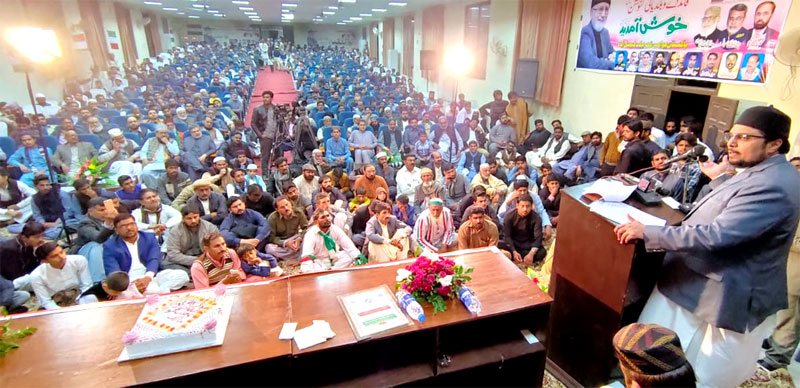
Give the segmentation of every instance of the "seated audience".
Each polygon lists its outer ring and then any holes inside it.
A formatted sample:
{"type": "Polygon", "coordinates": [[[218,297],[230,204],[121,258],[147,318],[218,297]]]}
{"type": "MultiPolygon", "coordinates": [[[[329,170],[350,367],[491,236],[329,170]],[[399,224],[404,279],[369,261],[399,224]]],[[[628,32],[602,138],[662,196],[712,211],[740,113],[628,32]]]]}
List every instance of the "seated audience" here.
{"type": "Polygon", "coordinates": [[[84,291],[88,290],[92,283],[90,277],[86,258],[79,255],[67,255],[61,247],[53,242],[48,242],[36,248],[36,258],[42,263],[31,274],[31,286],[40,305],[45,309],[56,309],[60,307],[65,307],[77,304],[79,298],[84,291]]]}
{"type": "Polygon", "coordinates": [[[555,176],[551,174],[543,179],[548,190],[540,190],[540,198],[544,207],[547,212],[553,226],[554,227],[558,227],[558,219],[561,195],[561,184],[555,176]]]}
{"type": "Polygon", "coordinates": [[[505,214],[503,224],[506,248],[510,251],[515,262],[533,265],[534,261],[538,261],[543,260],[546,255],[546,251],[542,243],[543,239],[542,224],[541,219],[532,208],[533,200],[529,194],[523,194],[516,199],[516,207],[505,214]]]}
{"type": "Polygon", "coordinates": [[[247,166],[253,163],[253,160],[247,157],[246,153],[243,151],[237,151],[234,159],[230,160],[229,159],[229,163],[232,168],[239,168],[246,171],[247,166]]]}
{"type": "Polygon", "coordinates": [[[429,201],[428,208],[421,212],[413,228],[414,237],[413,241],[415,249],[418,247],[436,253],[443,253],[457,248],[457,234],[449,208],[443,207],[443,201],[438,198],[434,198],[429,201]]]}
{"type": "Polygon", "coordinates": [[[312,194],[312,205],[316,206],[316,199],[318,194],[322,193],[329,194],[330,202],[335,204],[335,203],[339,202],[339,206],[343,207],[347,199],[345,195],[340,192],[337,188],[333,186],[333,181],[331,177],[327,175],[324,175],[318,178],[319,185],[319,189],[315,190],[312,194]]]}
{"type": "Polygon", "coordinates": [[[160,267],[162,269],[174,269],[181,270],[189,274],[191,266],[195,259],[203,253],[203,249],[202,242],[206,236],[212,233],[218,232],[217,227],[210,222],[200,218],[200,210],[195,207],[187,206],[182,209],[181,214],[182,218],[180,223],[169,228],[167,233],[166,246],[166,255],[160,267]]]}
{"type": "Polygon", "coordinates": [[[423,167],[420,172],[420,175],[422,183],[416,187],[414,197],[414,205],[417,212],[419,213],[426,209],[427,209],[429,201],[434,198],[444,198],[444,192],[441,182],[434,180],[434,175],[431,169],[427,167],[423,167]]]}
{"type": "Polygon", "coordinates": [[[258,174],[258,167],[254,164],[248,164],[247,169],[247,173],[245,177],[245,182],[247,186],[254,185],[258,185],[262,190],[266,190],[267,188],[262,176],[258,174]]]}
{"type": "Polygon", "coordinates": [[[351,235],[352,224],[353,222],[353,214],[344,208],[344,203],[338,201],[334,204],[331,204],[331,195],[327,193],[316,193],[315,202],[316,202],[315,209],[324,209],[330,212],[333,219],[333,224],[339,227],[349,235],[351,235]]]}
{"type": "MultiPolygon", "coordinates": [[[[686,203],[691,203],[699,191],[699,184],[701,176],[700,167],[698,163],[688,161],[684,159],[671,164],[669,171],[669,176],[663,183],[663,187],[671,192],[672,197],[681,202],[683,201],[684,185],[684,180],[687,179],[686,192],[686,203]]],[[[693,149],[698,143],[696,136],[690,133],[680,133],[675,140],[675,148],[679,156],[682,155],[693,149]]]]}
{"type": "Polygon", "coordinates": [[[499,203],[505,196],[508,187],[504,181],[491,174],[491,169],[489,164],[484,163],[480,167],[479,174],[474,177],[471,182],[471,187],[482,186],[486,189],[486,193],[489,197],[492,203],[499,203]]]}
{"type": "Polygon", "coordinates": [[[138,143],[125,137],[119,128],[113,128],[108,131],[110,139],[103,144],[98,151],[98,161],[101,163],[108,163],[104,169],[111,174],[111,179],[115,179],[121,175],[138,176],[142,169],[141,163],[136,163],[140,155],[138,143]]]}
{"type": "Polygon", "coordinates": [[[218,232],[212,232],[204,237],[202,241],[203,245],[203,254],[192,263],[191,270],[192,281],[196,289],[201,289],[210,287],[219,283],[226,284],[233,284],[241,282],[246,279],[246,275],[241,267],[241,260],[235,251],[227,247],[224,236],[218,232]]]}
{"type": "Polygon", "coordinates": [[[153,234],[142,232],[138,230],[136,221],[131,214],[118,214],[114,220],[115,233],[103,245],[103,261],[106,274],[121,271],[127,272],[138,291],[144,294],[156,294],[168,292],[182,288],[190,280],[184,271],[169,269],[159,270],[162,254],[157,241],[153,234]]]}
{"type": "Polygon", "coordinates": [[[233,179],[230,173],[231,173],[227,160],[220,156],[218,156],[213,159],[213,165],[202,175],[202,179],[207,180],[216,185],[224,190],[226,189],[228,184],[233,182],[233,179]]]}
{"type": "Polygon", "coordinates": [[[266,252],[280,259],[297,259],[300,255],[300,249],[303,238],[303,233],[308,224],[308,220],[304,211],[293,206],[291,199],[285,196],[282,196],[276,199],[276,212],[272,213],[268,218],[271,233],[269,236],[266,252]]]}
{"type": "Polygon", "coordinates": [[[389,189],[390,197],[395,198],[397,194],[397,188],[396,177],[397,173],[396,169],[389,164],[388,159],[388,155],[384,152],[379,152],[376,156],[377,163],[375,167],[376,167],[376,174],[384,179],[389,189]]]}
{"type": "Polygon", "coordinates": [[[293,180],[294,185],[297,187],[301,200],[301,202],[307,206],[312,204],[313,200],[313,193],[319,189],[319,181],[315,174],[316,169],[310,164],[304,164],[302,167],[302,174],[293,180]]]}
{"type": "Polygon", "coordinates": [[[74,228],[78,224],[80,216],[77,211],[73,208],[74,203],[69,194],[56,187],[54,189],[47,176],[37,176],[34,181],[37,192],[32,198],[32,219],[37,222],[41,223],[45,228],[45,238],[49,240],[54,240],[58,238],[63,230],[62,219],[68,228],[74,228]]]}
{"type": "Polygon", "coordinates": [[[232,176],[232,181],[226,185],[226,193],[228,198],[237,197],[245,197],[247,190],[247,185],[245,179],[246,171],[238,167],[234,167],[230,173],[231,178],[232,176]]]}
{"type": "Polygon", "coordinates": [[[478,174],[481,165],[486,163],[487,159],[485,155],[478,151],[478,143],[475,139],[468,142],[468,149],[466,152],[462,152],[458,164],[458,171],[467,178],[468,181],[472,182],[473,178],[478,174]]]}
{"type": "Polygon", "coordinates": [[[373,201],[377,195],[377,189],[380,188],[384,189],[387,193],[390,191],[387,183],[385,179],[376,173],[377,167],[372,164],[368,164],[363,169],[363,174],[355,180],[354,186],[357,191],[360,188],[364,189],[366,197],[373,201]]]}
{"type": "Polygon", "coordinates": [[[374,207],[375,215],[368,220],[365,232],[366,238],[369,242],[368,249],[368,253],[369,263],[379,263],[404,259],[408,256],[409,246],[409,237],[412,231],[411,227],[399,220],[393,215],[391,206],[385,203],[379,202],[374,207]]]}
{"type": "Polygon", "coordinates": [[[333,185],[333,187],[337,188],[341,193],[345,195],[346,199],[352,199],[354,195],[351,189],[350,185],[350,181],[348,176],[341,167],[333,167],[326,175],[331,177],[333,185]]]}
{"type": "Polygon", "coordinates": [[[274,197],[280,196],[285,194],[284,188],[287,184],[292,183],[292,176],[289,170],[289,165],[286,159],[282,157],[278,157],[272,162],[276,169],[270,173],[271,175],[268,184],[268,190],[274,197]]]}
{"type": "Polygon", "coordinates": [[[268,193],[262,190],[262,188],[258,185],[252,184],[248,186],[246,195],[244,196],[246,208],[257,212],[266,218],[275,211],[274,198],[268,193]]]}
{"type": "Polygon", "coordinates": [[[506,147],[497,152],[494,159],[497,163],[500,170],[504,172],[506,175],[515,167],[517,158],[522,156],[524,160],[524,156],[518,153],[514,141],[509,141],[506,145],[506,147]]]}
{"type": "Polygon", "coordinates": [[[260,252],[253,246],[249,244],[242,243],[237,250],[237,254],[240,258],[242,270],[248,275],[248,279],[253,278],[280,277],[283,273],[282,267],[278,266],[277,259],[270,255],[260,252]]]}
{"type": "Polygon", "coordinates": [[[217,154],[224,157],[232,164],[233,164],[239,152],[243,153],[247,159],[254,160],[255,156],[248,145],[241,140],[243,136],[241,132],[236,131],[231,134],[230,139],[222,144],[218,149],[217,154]]]}
{"type": "Polygon", "coordinates": [[[325,157],[332,162],[330,166],[343,168],[348,173],[352,172],[354,160],[351,156],[349,145],[347,140],[341,138],[341,130],[339,126],[334,126],[331,133],[332,137],[325,142],[325,157]]]}
{"type": "Polygon", "coordinates": [[[323,152],[319,149],[314,149],[312,152],[312,157],[309,163],[314,167],[315,171],[315,175],[319,177],[323,176],[328,173],[331,169],[331,165],[330,161],[325,158],[323,152]]]}
{"type": "Polygon", "coordinates": [[[397,195],[406,195],[411,202],[415,202],[415,192],[417,187],[422,183],[421,176],[421,170],[416,165],[416,157],[412,154],[404,154],[404,167],[399,169],[396,176],[397,188],[397,195]]]}
{"type": "Polygon", "coordinates": [[[355,154],[353,168],[359,169],[365,165],[371,163],[375,153],[375,149],[378,145],[378,141],[375,134],[372,130],[367,131],[367,125],[366,120],[361,120],[358,124],[358,130],[350,133],[348,144],[354,148],[354,156],[355,154]]]}
{"type": "Polygon", "coordinates": [[[458,250],[488,247],[491,246],[497,246],[499,237],[498,227],[486,216],[486,211],[482,208],[477,206],[471,208],[466,216],[468,217],[468,221],[463,222],[459,228],[458,233],[458,250]]]}
{"type": "MultiPolygon", "coordinates": [[[[513,186],[513,190],[500,207],[497,212],[500,222],[504,222],[506,214],[515,208],[517,200],[526,194],[531,197],[532,203],[536,213],[540,218],[544,236],[544,240],[548,240],[551,236],[552,232],[552,222],[544,206],[538,193],[542,191],[549,192],[545,185],[544,189],[537,191],[528,189],[529,183],[524,180],[516,180],[513,186]]],[[[545,175],[544,180],[550,175],[545,175]]]]}
{"type": "Polygon", "coordinates": [[[16,237],[0,242],[0,276],[5,279],[13,282],[14,289],[19,290],[31,290],[30,285],[30,273],[40,264],[34,254],[35,249],[44,243],[45,235],[45,227],[40,223],[33,221],[25,224],[20,232],[16,237]]]}
{"type": "MultiPolygon", "coordinates": [[[[518,177],[522,177],[531,183],[531,189],[535,186],[538,176],[536,169],[529,166],[525,157],[519,154],[514,161],[514,165],[511,169],[507,171],[505,182],[512,184],[518,177]]],[[[545,167],[543,164],[543,170],[545,167]]]]}
{"type": "Polygon", "coordinates": [[[200,178],[207,168],[207,160],[216,150],[214,143],[210,136],[202,133],[202,129],[198,126],[192,125],[189,132],[191,136],[184,136],[181,145],[181,162],[183,166],[183,170],[189,175],[190,179],[195,180],[200,178]]]}
{"type": "Polygon", "coordinates": [[[170,138],[168,128],[162,124],[156,127],[155,136],[145,141],[140,150],[140,155],[143,169],[140,174],[141,181],[149,188],[157,187],[157,181],[165,172],[165,161],[174,158],[179,158],[180,148],[176,140],[170,138]]]}
{"type": "Polygon", "coordinates": [[[166,252],[166,230],[171,227],[180,223],[182,218],[180,212],[168,205],[162,204],[156,191],[151,189],[142,189],[140,196],[140,207],[134,210],[132,214],[137,223],[139,230],[144,232],[153,233],[161,246],[162,252],[166,252]]]}
{"type": "Polygon", "coordinates": [[[544,163],[552,164],[564,158],[571,149],[571,145],[569,140],[569,136],[564,134],[564,128],[560,126],[554,126],[552,135],[543,146],[536,151],[530,151],[525,154],[528,164],[540,169],[544,163]]]}
{"type": "Polygon", "coordinates": [[[120,188],[116,191],[116,195],[120,200],[124,204],[130,209],[134,209],[138,207],[142,188],[141,184],[136,183],[132,177],[127,175],[120,175],[117,180],[120,188]]]}
{"type": "Polygon", "coordinates": [[[217,226],[221,224],[227,214],[227,209],[226,200],[224,196],[212,190],[210,181],[203,179],[194,182],[192,186],[195,194],[187,201],[185,206],[189,207],[193,207],[199,210],[201,218],[212,223],[217,226]]]}
{"type": "Polygon", "coordinates": [[[52,165],[61,169],[62,174],[74,177],[84,163],[97,156],[97,151],[92,143],[79,141],[78,133],[74,130],[63,131],[63,133],[67,143],[58,145],[51,159],[52,165]]]}
{"type": "Polygon", "coordinates": [[[434,148],[433,142],[429,140],[426,131],[419,132],[418,139],[414,145],[414,150],[413,154],[417,159],[418,165],[423,166],[427,166],[431,161],[432,155],[434,148]]]}
{"type": "Polygon", "coordinates": [[[236,196],[228,199],[227,206],[229,211],[219,228],[225,239],[227,244],[232,247],[237,247],[241,244],[248,244],[254,246],[259,250],[263,250],[267,242],[267,237],[270,232],[269,225],[264,217],[256,211],[246,208],[245,200],[241,197],[236,196]]]}
{"type": "Polygon", "coordinates": [[[357,187],[355,190],[355,197],[350,201],[349,206],[351,212],[355,212],[359,207],[366,206],[370,204],[371,200],[367,197],[365,187],[357,187]]]}
{"type": "Polygon", "coordinates": [[[590,135],[590,142],[582,146],[571,158],[560,161],[552,165],[552,169],[556,174],[564,176],[571,182],[575,182],[578,178],[582,178],[582,182],[590,182],[599,178],[599,170],[600,166],[599,159],[603,145],[601,132],[592,132],[590,135]]]}
{"type": "MultiPolygon", "coordinates": [[[[36,140],[32,134],[28,132],[22,132],[19,138],[21,146],[11,155],[8,158],[7,165],[18,168],[22,173],[19,180],[28,185],[33,185],[35,175],[40,176],[48,175],[48,170],[46,161],[42,151],[42,147],[36,144],[36,140]]],[[[53,154],[46,146],[48,154],[53,154]]]]}
{"type": "Polygon", "coordinates": [[[18,233],[21,229],[23,223],[32,215],[32,208],[31,204],[32,198],[37,192],[37,191],[24,183],[15,179],[10,178],[8,169],[0,166],[0,220],[5,224],[15,224],[9,231],[13,233],[18,233]]]}
{"type": "Polygon", "coordinates": [[[395,204],[393,208],[393,215],[400,221],[408,225],[414,225],[416,213],[413,205],[410,204],[407,195],[398,195],[395,204]]]}
{"type": "Polygon", "coordinates": [[[0,308],[5,308],[9,314],[13,314],[27,312],[29,309],[22,304],[26,303],[30,298],[30,293],[22,290],[16,290],[12,281],[6,279],[2,276],[0,276],[0,308]]]}
{"type": "Polygon", "coordinates": [[[676,333],[667,328],[653,324],[632,323],[619,330],[612,339],[614,347],[624,379],[625,386],[630,388],[641,387],[696,387],[696,380],[694,369],[686,358],[680,339],[676,333]]]}
{"type": "Polygon", "coordinates": [[[183,189],[190,186],[192,182],[187,173],[180,171],[180,162],[176,159],[172,158],[165,161],[165,166],[166,172],[158,179],[154,188],[157,190],[159,198],[164,205],[171,205],[183,189]]]}
{"type": "Polygon", "coordinates": [[[73,247],[69,253],[81,255],[87,259],[89,272],[92,282],[97,282],[102,280],[106,275],[103,262],[103,248],[102,244],[114,233],[114,226],[113,222],[118,213],[114,206],[105,202],[113,200],[100,197],[95,197],[90,199],[87,205],[87,214],[80,221],[77,226],[77,232],[78,238],[74,242],[73,247]]]}
{"type": "Polygon", "coordinates": [[[490,143],[488,146],[489,156],[496,156],[500,150],[505,149],[509,144],[507,143],[514,143],[516,140],[515,128],[511,126],[511,119],[505,112],[501,114],[500,119],[490,130],[490,143]]]}
{"type": "Polygon", "coordinates": [[[130,283],[128,274],[121,271],[117,271],[110,274],[104,279],[101,281],[97,282],[81,294],[79,298],[79,304],[114,300],[122,297],[123,293],[129,289],[130,283]]]}
{"type": "Polygon", "coordinates": [[[454,219],[456,225],[460,225],[467,222],[469,218],[469,214],[476,208],[480,208],[484,210],[485,217],[489,218],[496,225],[501,225],[496,211],[489,204],[489,198],[485,191],[479,191],[474,193],[471,197],[473,200],[470,205],[463,209],[463,212],[457,214],[457,219],[454,219]]]}
{"type": "Polygon", "coordinates": [[[300,272],[307,273],[335,269],[345,268],[355,264],[363,264],[367,261],[344,231],[337,226],[332,224],[332,216],[327,210],[317,209],[313,215],[314,224],[309,227],[302,241],[302,256],[300,266],[300,272]]]}

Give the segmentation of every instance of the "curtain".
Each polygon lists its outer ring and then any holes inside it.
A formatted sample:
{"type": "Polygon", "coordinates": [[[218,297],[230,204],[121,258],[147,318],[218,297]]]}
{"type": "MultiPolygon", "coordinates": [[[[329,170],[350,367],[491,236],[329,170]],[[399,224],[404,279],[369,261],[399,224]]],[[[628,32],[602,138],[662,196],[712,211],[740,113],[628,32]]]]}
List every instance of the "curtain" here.
{"type": "Polygon", "coordinates": [[[404,24],[403,31],[403,51],[401,61],[402,59],[402,72],[410,78],[413,77],[414,51],[414,26],[415,26],[413,14],[404,17],[403,24],[404,24]]]}
{"type": "MultiPolygon", "coordinates": [[[[430,7],[423,10],[422,50],[433,50],[437,59],[443,57],[444,25],[444,5],[438,5],[440,6],[430,7]]],[[[438,78],[438,66],[435,66],[435,70],[429,71],[427,79],[436,81],[438,78]]]]}
{"type": "Polygon", "coordinates": [[[120,32],[120,42],[124,55],[125,63],[129,66],[135,66],[138,55],[135,43],[134,43],[132,23],[131,21],[130,10],[126,7],[119,3],[115,2],[114,5],[120,32]]]}
{"type": "Polygon", "coordinates": [[[369,57],[377,61],[380,55],[378,51],[378,35],[375,31],[377,30],[378,24],[376,23],[372,23],[367,26],[368,45],[369,51],[369,57]]]}
{"type": "Polygon", "coordinates": [[[566,58],[566,54],[575,0],[543,0],[539,1],[520,1],[519,37],[518,42],[518,59],[539,59],[539,67],[537,87],[534,100],[545,105],[560,107],[561,95],[566,58]]]}
{"type": "Polygon", "coordinates": [[[96,0],[78,0],[78,4],[81,18],[81,26],[86,36],[87,45],[95,67],[101,70],[106,70],[108,67],[108,52],[104,29],[99,9],[99,6],[96,0]]]}
{"type": "Polygon", "coordinates": [[[383,20],[383,31],[382,35],[383,43],[383,62],[386,67],[388,64],[388,51],[394,49],[394,18],[387,18],[383,20]]]}
{"type": "Polygon", "coordinates": [[[148,39],[148,46],[150,50],[150,56],[153,57],[157,56],[158,54],[162,52],[159,24],[159,20],[154,13],[144,13],[142,18],[147,18],[151,21],[145,26],[146,30],[148,39]]]}

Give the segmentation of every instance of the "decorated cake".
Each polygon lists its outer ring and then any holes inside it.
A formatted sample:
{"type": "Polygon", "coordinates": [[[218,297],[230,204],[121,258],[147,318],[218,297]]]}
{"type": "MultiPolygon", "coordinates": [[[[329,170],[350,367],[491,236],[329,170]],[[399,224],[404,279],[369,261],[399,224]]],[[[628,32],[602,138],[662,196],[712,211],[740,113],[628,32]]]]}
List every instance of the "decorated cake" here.
{"type": "Polygon", "coordinates": [[[125,334],[122,339],[125,345],[124,357],[127,351],[127,359],[146,357],[218,345],[221,343],[230,313],[230,296],[226,296],[224,286],[215,289],[165,296],[149,296],[145,305],[133,328],[125,334]]]}

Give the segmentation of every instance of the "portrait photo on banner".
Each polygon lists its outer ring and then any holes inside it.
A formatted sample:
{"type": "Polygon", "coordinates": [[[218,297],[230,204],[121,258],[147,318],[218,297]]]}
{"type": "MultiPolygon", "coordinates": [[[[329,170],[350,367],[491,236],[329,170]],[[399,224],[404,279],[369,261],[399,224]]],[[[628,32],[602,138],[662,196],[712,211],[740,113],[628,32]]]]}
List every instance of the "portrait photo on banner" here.
{"type": "Polygon", "coordinates": [[[716,79],[722,82],[765,83],[767,78],[777,42],[785,23],[791,0],[581,0],[583,4],[583,19],[585,23],[581,28],[576,68],[596,71],[623,72],[687,78],[716,79]]]}

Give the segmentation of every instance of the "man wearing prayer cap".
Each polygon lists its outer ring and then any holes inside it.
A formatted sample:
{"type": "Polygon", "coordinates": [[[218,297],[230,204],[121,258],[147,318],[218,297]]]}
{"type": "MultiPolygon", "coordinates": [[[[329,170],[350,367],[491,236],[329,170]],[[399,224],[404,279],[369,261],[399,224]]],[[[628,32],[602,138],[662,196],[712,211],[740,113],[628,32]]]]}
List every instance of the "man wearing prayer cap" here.
{"type": "Polygon", "coordinates": [[[659,325],[634,323],[624,327],[617,332],[613,339],[613,343],[620,367],[624,375],[626,387],[644,387],[659,386],[692,387],[696,385],[694,370],[688,361],[681,346],[681,342],[676,333],[659,325]]]}
{"type": "Polygon", "coordinates": [[[701,171],[710,178],[712,191],[696,203],[679,226],[646,226],[634,220],[615,228],[618,240],[625,245],[641,238],[647,250],[667,251],[656,289],[652,293],[639,319],[643,323],[654,323],[673,329],[683,340],[688,360],[695,368],[699,386],[737,386],[753,374],[762,341],[773,330],[775,313],[787,307],[787,258],[800,217],[800,176],[784,155],[789,149],[788,138],[791,120],[787,115],[773,107],[759,106],[744,111],[726,134],[728,154],[719,164],[709,161],[701,164],[701,171]],[[725,173],[735,167],[739,173],[733,175],[725,173]]]}
{"type": "Polygon", "coordinates": [[[121,129],[117,128],[112,128],[108,130],[109,140],[104,143],[98,151],[98,161],[101,163],[107,163],[105,169],[111,174],[110,179],[115,179],[122,175],[136,176],[138,177],[142,169],[142,165],[135,161],[140,158],[139,145],[134,141],[125,137],[121,129]]]}
{"type": "Polygon", "coordinates": [[[412,240],[413,246],[436,253],[443,253],[457,248],[457,231],[454,225],[450,210],[444,206],[444,201],[440,198],[431,198],[428,202],[428,208],[421,212],[414,226],[412,240]]]}

